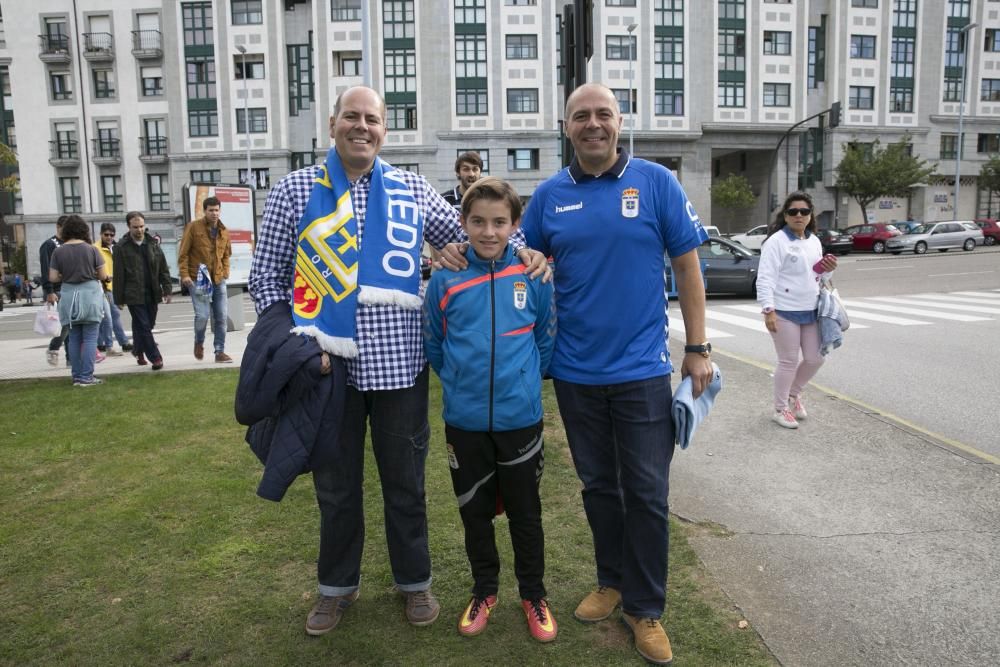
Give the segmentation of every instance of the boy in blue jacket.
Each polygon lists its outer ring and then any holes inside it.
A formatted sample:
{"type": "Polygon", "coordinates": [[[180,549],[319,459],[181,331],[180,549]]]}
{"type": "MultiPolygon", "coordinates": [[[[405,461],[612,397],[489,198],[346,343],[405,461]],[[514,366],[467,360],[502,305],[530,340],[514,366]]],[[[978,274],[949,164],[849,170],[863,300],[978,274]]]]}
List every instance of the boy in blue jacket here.
{"type": "Polygon", "coordinates": [[[476,182],[463,195],[461,223],[470,240],[466,255],[470,265],[460,272],[440,271],[433,275],[426,291],[424,344],[427,358],[442,381],[449,466],[465,532],[465,543],[474,581],[471,600],[459,619],[458,630],[465,637],[482,633],[497,602],[500,563],[495,543],[493,519],[501,510],[507,513],[515,560],[515,572],[530,634],[543,643],[556,639],[557,626],[549,608],[543,583],[544,549],[539,486],[543,465],[541,382],[552,353],[555,331],[552,284],[528,278],[507,239],[520,223],[522,204],[511,184],[489,176],[476,182]]]}

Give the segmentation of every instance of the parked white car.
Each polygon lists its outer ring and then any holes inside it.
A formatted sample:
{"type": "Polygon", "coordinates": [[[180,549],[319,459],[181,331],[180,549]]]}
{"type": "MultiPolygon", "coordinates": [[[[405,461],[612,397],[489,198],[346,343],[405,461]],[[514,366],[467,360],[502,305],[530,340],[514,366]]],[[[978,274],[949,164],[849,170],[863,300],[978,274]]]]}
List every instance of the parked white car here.
{"type": "Polygon", "coordinates": [[[734,234],[729,237],[731,241],[738,243],[751,250],[759,252],[767,234],[768,225],[759,225],[743,233],[734,234]]]}

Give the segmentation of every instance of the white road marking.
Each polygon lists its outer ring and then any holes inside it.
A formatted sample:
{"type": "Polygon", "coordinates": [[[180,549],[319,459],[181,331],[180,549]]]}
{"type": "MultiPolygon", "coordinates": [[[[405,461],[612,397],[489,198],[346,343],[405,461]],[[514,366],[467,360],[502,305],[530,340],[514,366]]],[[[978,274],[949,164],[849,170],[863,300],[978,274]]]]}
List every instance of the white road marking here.
{"type": "Polygon", "coordinates": [[[873,297],[866,297],[867,299],[903,305],[911,305],[916,307],[939,308],[943,308],[949,310],[957,310],[976,313],[991,314],[1000,314],[1000,308],[994,308],[978,305],[947,303],[931,300],[923,300],[915,298],[873,297]]]}
{"type": "MultiPolygon", "coordinates": [[[[670,315],[669,320],[670,331],[682,334],[686,333],[682,318],[679,316],[670,315]]],[[[706,336],[710,339],[729,338],[735,335],[706,327],[705,330],[706,336]]]]}
{"type": "Polygon", "coordinates": [[[995,272],[991,270],[991,271],[966,272],[952,273],[932,274],[928,274],[928,277],[939,277],[952,276],[973,275],[993,273],[995,272]]]}
{"type": "Polygon", "coordinates": [[[910,268],[914,268],[910,265],[903,265],[901,266],[878,267],[855,269],[860,272],[865,271],[894,270],[910,268]]]}
{"type": "Polygon", "coordinates": [[[848,309],[849,316],[851,313],[850,308],[871,308],[875,307],[890,312],[916,315],[924,317],[966,322],[983,321],[989,321],[994,318],[987,318],[975,316],[938,312],[932,312],[928,310],[919,308],[910,308],[895,306],[889,306],[880,304],[874,305],[855,300],[844,300],[843,303],[848,309]]]}

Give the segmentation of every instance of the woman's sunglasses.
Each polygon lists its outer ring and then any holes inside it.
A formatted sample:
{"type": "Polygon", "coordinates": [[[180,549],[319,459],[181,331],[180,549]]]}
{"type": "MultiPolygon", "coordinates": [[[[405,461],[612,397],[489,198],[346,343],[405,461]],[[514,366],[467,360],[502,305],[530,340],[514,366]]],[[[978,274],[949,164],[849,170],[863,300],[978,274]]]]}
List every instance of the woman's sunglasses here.
{"type": "Polygon", "coordinates": [[[811,215],[812,211],[810,208],[789,208],[785,210],[785,214],[789,216],[807,216],[811,215]]]}

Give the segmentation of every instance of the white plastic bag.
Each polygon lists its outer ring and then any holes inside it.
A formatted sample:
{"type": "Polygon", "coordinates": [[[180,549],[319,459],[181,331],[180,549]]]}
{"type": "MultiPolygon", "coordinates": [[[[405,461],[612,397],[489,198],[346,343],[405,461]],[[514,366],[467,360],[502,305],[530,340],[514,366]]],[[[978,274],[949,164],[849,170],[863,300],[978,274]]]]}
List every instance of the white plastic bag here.
{"type": "Polygon", "coordinates": [[[61,332],[62,327],[60,323],[60,318],[56,306],[50,303],[46,303],[44,307],[35,313],[34,330],[37,334],[49,337],[53,337],[58,336],[61,332]]]}

